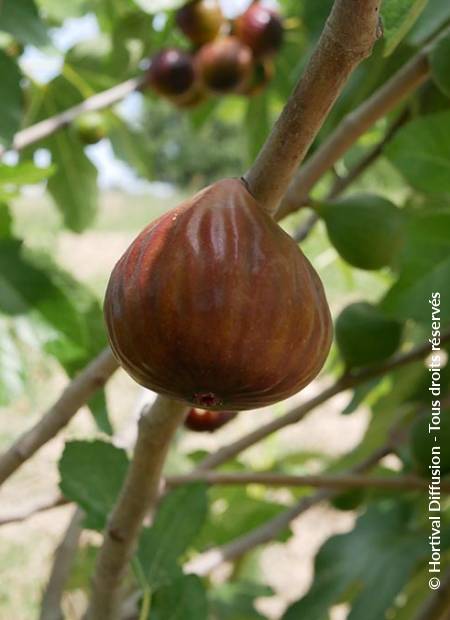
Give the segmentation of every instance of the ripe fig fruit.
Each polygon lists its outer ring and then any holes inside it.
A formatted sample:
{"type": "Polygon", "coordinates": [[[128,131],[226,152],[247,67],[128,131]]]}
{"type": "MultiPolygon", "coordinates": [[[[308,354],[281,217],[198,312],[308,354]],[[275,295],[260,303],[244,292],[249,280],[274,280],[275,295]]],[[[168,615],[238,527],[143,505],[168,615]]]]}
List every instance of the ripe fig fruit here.
{"type": "Polygon", "coordinates": [[[200,46],[215,39],[219,33],[224,23],[224,17],[218,0],[191,0],[179,9],[176,13],[175,19],[178,26],[187,38],[195,45],[200,46]]]}
{"type": "Polygon", "coordinates": [[[429,467],[432,463],[433,450],[440,449],[439,457],[440,461],[441,475],[450,474],[450,410],[442,410],[440,418],[440,431],[429,431],[429,426],[432,420],[430,414],[423,415],[417,418],[412,425],[410,433],[410,445],[413,458],[420,473],[424,475],[430,476],[431,472],[429,467]],[[434,440],[436,435],[437,441],[434,440]]]}
{"type": "Polygon", "coordinates": [[[171,98],[176,97],[187,97],[195,87],[196,75],[193,57],[190,54],[175,48],[167,48],[157,53],[151,60],[151,64],[147,74],[147,79],[148,85],[160,95],[171,98]]]}
{"type": "Polygon", "coordinates": [[[188,412],[184,425],[189,429],[196,432],[209,432],[211,433],[225,425],[237,416],[237,412],[223,411],[217,411],[201,410],[193,408],[188,412]]]}
{"type": "Polygon", "coordinates": [[[249,47],[240,42],[236,37],[229,36],[214,41],[203,46],[199,51],[196,57],[196,62],[200,80],[205,88],[216,94],[224,94],[238,91],[241,86],[250,78],[253,67],[253,62],[252,53],[249,47]]]}
{"type": "Polygon", "coordinates": [[[402,211],[389,201],[377,195],[362,194],[348,197],[332,202],[320,204],[317,208],[318,214],[324,219],[329,237],[331,242],[342,257],[351,265],[358,268],[368,270],[377,270],[392,263],[402,246],[404,241],[405,219],[402,211]]]}
{"type": "Polygon", "coordinates": [[[254,64],[251,75],[246,82],[239,90],[239,94],[251,97],[260,94],[266,87],[273,77],[274,73],[274,67],[273,62],[269,59],[264,59],[262,60],[257,60],[254,64]]]}
{"type": "Polygon", "coordinates": [[[377,307],[365,302],[357,302],[346,307],[338,317],[335,323],[336,341],[341,354],[346,363],[350,367],[362,366],[382,361],[392,355],[398,348],[401,341],[403,328],[401,323],[385,316],[377,307]]]}
{"type": "Polygon", "coordinates": [[[133,242],[114,268],[107,289],[104,310],[111,346],[122,366],[139,383],[148,388],[203,409],[233,411],[262,407],[286,398],[300,390],[316,376],[325,362],[331,344],[332,326],[329,309],[320,279],[295,242],[267,215],[249,192],[242,180],[225,179],[208,187],[149,225],[133,242]]]}
{"type": "Polygon", "coordinates": [[[76,132],[83,144],[90,145],[98,143],[101,140],[106,137],[108,130],[108,126],[105,117],[101,114],[97,112],[88,112],[83,114],[76,119],[73,124],[76,132]]]}
{"type": "Polygon", "coordinates": [[[248,9],[235,21],[235,34],[241,41],[250,47],[256,56],[262,56],[276,53],[282,45],[284,32],[282,19],[278,13],[272,9],[265,6],[260,2],[257,1],[252,3],[248,9]]]}

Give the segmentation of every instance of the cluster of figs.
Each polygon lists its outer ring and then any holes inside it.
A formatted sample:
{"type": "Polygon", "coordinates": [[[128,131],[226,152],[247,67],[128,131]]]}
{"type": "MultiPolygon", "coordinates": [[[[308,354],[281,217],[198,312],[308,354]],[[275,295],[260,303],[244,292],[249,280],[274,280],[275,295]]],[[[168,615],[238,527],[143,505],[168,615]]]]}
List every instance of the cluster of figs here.
{"type": "Polygon", "coordinates": [[[212,95],[223,95],[234,93],[250,96],[260,93],[270,81],[274,73],[273,57],[280,48],[283,38],[283,24],[280,15],[273,9],[268,7],[258,0],[254,1],[245,12],[232,21],[225,19],[218,0],[190,0],[176,12],[175,20],[178,27],[190,43],[191,51],[186,51],[180,48],[172,47],[161,50],[152,57],[147,76],[147,85],[157,93],[179,107],[192,107],[202,102],[212,95]]]}

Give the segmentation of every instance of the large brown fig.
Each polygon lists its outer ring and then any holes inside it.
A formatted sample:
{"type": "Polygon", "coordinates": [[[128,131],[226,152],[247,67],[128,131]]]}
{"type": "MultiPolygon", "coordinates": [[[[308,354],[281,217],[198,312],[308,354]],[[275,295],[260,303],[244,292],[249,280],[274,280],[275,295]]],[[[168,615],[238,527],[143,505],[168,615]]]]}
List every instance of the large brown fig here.
{"type": "Polygon", "coordinates": [[[227,36],[205,45],[200,49],[196,56],[196,64],[200,81],[205,89],[217,94],[225,94],[238,91],[241,86],[250,78],[253,68],[253,60],[252,53],[249,47],[242,43],[235,37],[227,36]]]}
{"type": "Polygon", "coordinates": [[[321,369],[330,348],[332,328],[329,310],[321,282],[313,268],[294,242],[260,207],[240,179],[225,179],[206,188],[145,228],[114,267],[106,293],[105,314],[112,348],[121,364],[137,382],[155,391],[189,403],[196,407],[214,410],[243,410],[265,406],[290,396],[310,382],[321,369]]]}
{"type": "Polygon", "coordinates": [[[235,21],[235,32],[238,38],[252,49],[256,56],[263,56],[273,54],[282,46],[284,30],[282,19],[276,11],[265,6],[257,0],[235,21]]]}

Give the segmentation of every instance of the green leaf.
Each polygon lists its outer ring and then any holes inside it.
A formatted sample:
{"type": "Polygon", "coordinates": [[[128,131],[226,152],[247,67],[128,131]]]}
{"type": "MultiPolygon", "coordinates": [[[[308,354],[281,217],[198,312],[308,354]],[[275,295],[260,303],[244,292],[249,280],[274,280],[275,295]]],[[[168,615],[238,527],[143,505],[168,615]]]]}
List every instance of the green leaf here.
{"type": "MultiPolygon", "coordinates": [[[[22,93],[20,84],[21,74],[16,61],[8,56],[4,51],[0,49],[0,72],[2,83],[0,101],[0,144],[6,146],[10,145],[15,134],[19,130],[22,114],[22,93]]],[[[1,3],[0,5],[0,24],[1,22],[1,3]]]]}
{"type": "Polygon", "coordinates": [[[318,205],[317,212],[325,221],[330,240],[339,253],[349,264],[360,269],[375,270],[392,263],[403,244],[404,224],[404,214],[389,201],[379,196],[370,194],[357,194],[331,202],[325,202],[318,205]]]}
{"type": "Polygon", "coordinates": [[[24,161],[15,166],[9,166],[4,164],[0,164],[0,187],[6,185],[29,185],[39,183],[46,180],[54,173],[55,169],[53,166],[45,167],[41,168],[36,166],[30,161],[24,161]]]}
{"type": "Polygon", "coordinates": [[[390,0],[382,4],[382,13],[385,42],[385,48],[384,52],[385,56],[390,55],[409,31],[427,5],[427,0],[390,0]]]}
{"type": "Polygon", "coordinates": [[[151,611],[148,620],[207,620],[208,616],[208,607],[205,589],[199,577],[195,575],[188,575],[179,577],[166,585],[158,589],[153,596],[151,602],[151,611]]]}
{"type": "Polygon", "coordinates": [[[112,435],[113,429],[109,418],[105,390],[100,390],[87,402],[99,430],[109,435],[112,435]]]}
{"type": "Polygon", "coordinates": [[[444,0],[428,0],[427,5],[412,29],[408,37],[408,42],[414,46],[419,46],[423,44],[444,25],[446,21],[450,19],[450,4],[444,0]]]}
{"type": "Polygon", "coordinates": [[[315,576],[313,584],[306,596],[290,607],[282,620],[297,620],[304,617],[310,620],[323,620],[331,606],[339,601],[344,594],[352,588],[359,587],[347,620],[378,620],[383,617],[386,611],[407,582],[419,563],[427,557],[428,547],[428,533],[413,521],[411,508],[404,503],[388,501],[375,505],[371,505],[366,513],[359,518],[353,531],[330,538],[320,549],[315,562],[315,576]]]}
{"type": "Polygon", "coordinates": [[[115,155],[134,169],[141,178],[152,179],[154,172],[154,161],[155,153],[150,141],[144,132],[135,130],[129,126],[119,118],[115,116],[113,127],[109,134],[109,138],[115,155]]]}
{"type": "Polygon", "coordinates": [[[101,531],[105,527],[107,518],[114,505],[115,501],[124,481],[129,462],[125,451],[105,442],[96,440],[91,442],[85,441],[73,441],[66,443],[62,456],[59,462],[60,488],[64,496],[78,504],[86,513],[85,527],[101,531]]]}
{"type": "Polygon", "coordinates": [[[434,81],[443,93],[450,97],[450,33],[438,40],[434,46],[430,55],[430,60],[432,76],[434,81]]]}
{"type": "Polygon", "coordinates": [[[436,193],[443,192],[450,192],[450,110],[436,114],[423,117],[409,123],[400,129],[390,144],[386,147],[385,152],[388,158],[400,171],[412,187],[424,192],[436,193]]]}
{"type": "MultiPolygon", "coordinates": [[[[401,262],[400,276],[388,292],[380,305],[386,313],[403,320],[410,318],[429,324],[431,317],[431,306],[430,301],[432,293],[447,291],[450,278],[450,209],[429,213],[420,213],[411,219],[408,229],[407,239],[401,262]]],[[[442,297],[439,316],[442,321],[450,320],[450,306],[442,297]]]]}
{"type": "Polygon", "coordinates": [[[48,45],[50,41],[48,37],[44,23],[40,19],[34,0],[3,0],[0,4],[0,20],[1,30],[8,32],[25,45],[28,44],[38,46],[48,45]]]}
{"type": "Polygon", "coordinates": [[[0,242],[1,244],[1,239],[6,238],[10,238],[12,234],[12,219],[8,205],[0,202],[0,242]]]}
{"type": "Polygon", "coordinates": [[[97,171],[95,167],[85,154],[82,145],[74,133],[67,129],[57,132],[49,142],[52,155],[52,160],[56,167],[56,172],[50,179],[48,183],[48,189],[63,216],[65,225],[75,232],[83,232],[93,221],[97,212],[98,191],[97,184],[97,171]]]}
{"type": "Polygon", "coordinates": [[[144,530],[140,539],[137,556],[144,574],[151,588],[154,588],[164,583],[180,570],[177,565],[177,561],[184,553],[196,538],[207,517],[208,507],[206,488],[205,484],[192,484],[175,489],[164,498],[156,514],[153,526],[144,530]]]}
{"type": "Polygon", "coordinates": [[[247,108],[245,125],[247,130],[248,146],[248,153],[249,159],[252,163],[263,145],[270,130],[270,126],[269,103],[267,93],[254,97],[249,100],[247,108]]]}
{"type": "Polygon", "coordinates": [[[23,393],[25,386],[25,376],[23,354],[21,350],[15,332],[5,319],[0,319],[0,406],[8,405],[13,399],[18,397],[23,393]]]}
{"type": "Polygon", "coordinates": [[[150,14],[154,14],[162,11],[166,11],[171,10],[177,8],[183,4],[183,0],[133,0],[134,3],[144,11],[150,14]]]}
{"type": "Polygon", "coordinates": [[[215,620],[265,620],[265,616],[261,615],[254,607],[255,599],[261,597],[268,597],[273,595],[273,591],[270,587],[259,584],[246,581],[234,581],[217,585],[210,591],[209,598],[212,612],[215,620]]]}

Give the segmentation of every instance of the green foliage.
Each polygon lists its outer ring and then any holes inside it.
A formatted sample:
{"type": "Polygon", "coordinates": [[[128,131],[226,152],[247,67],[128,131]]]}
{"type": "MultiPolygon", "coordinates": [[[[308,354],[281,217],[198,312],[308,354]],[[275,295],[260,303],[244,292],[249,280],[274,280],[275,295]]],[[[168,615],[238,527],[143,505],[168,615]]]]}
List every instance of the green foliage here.
{"type": "Polygon", "coordinates": [[[370,506],[367,512],[358,519],[355,529],[347,534],[338,535],[331,538],[322,546],[316,558],[314,583],[306,596],[291,606],[283,617],[283,620],[296,620],[303,617],[313,620],[322,620],[330,606],[335,603],[352,588],[356,590],[348,620],[378,620],[383,617],[418,565],[426,558],[428,543],[425,528],[414,523],[412,507],[406,503],[389,501],[370,506]]]}
{"type": "Polygon", "coordinates": [[[101,531],[105,526],[107,518],[113,506],[123,482],[128,465],[128,459],[124,450],[117,448],[110,444],[98,441],[73,441],[66,443],[59,465],[60,481],[60,488],[65,497],[77,503],[86,512],[85,527],[101,531]]]}
{"type": "Polygon", "coordinates": [[[151,600],[151,610],[148,616],[149,620],[183,620],[187,618],[194,620],[208,620],[208,604],[205,589],[200,579],[194,575],[188,575],[186,576],[181,576],[162,587],[157,590],[151,600]]]}
{"type": "Polygon", "coordinates": [[[450,97],[450,34],[449,34],[439,40],[434,47],[430,55],[430,59],[432,75],[434,80],[443,93],[449,97],[450,97]]]}
{"type": "Polygon", "coordinates": [[[0,406],[8,405],[13,399],[18,397],[23,393],[25,385],[26,377],[24,371],[24,353],[20,346],[16,333],[12,326],[5,320],[0,320],[0,406]]]}
{"type": "Polygon", "coordinates": [[[382,4],[382,13],[385,43],[385,55],[390,55],[395,49],[411,28],[427,5],[427,0],[390,0],[382,4]]]}
{"type": "Polygon", "coordinates": [[[450,110],[415,120],[401,129],[393,140],[386,148],[386,154],[389,159],[398,169],[412,187],[422,192],[434,194],[450,192],[450,110]]]}
{"type": "Polygon", "coordinates": [[[14,134],[19,130],[22,112],[22,94],[20,84],[21,74],[16,61],[8,56],[4,51],[0,49],[0,73],[2,81],[2,95],[0,98],[0,144],[8,146],[12,141],[14,134]]]}
{"type": "Polygon", "coordinates": [[[324,219],[330,240],[341,256],[350,264],[361,269],[374,270],[379,269],[392,263],[403,244],[404,222],[404,216],[400,210],[387,200],[376,195],[362,194],[343,198],[332,202],[325,202],[320,204],[317,209],[319,215],[324,219]]]}
{"type": "Polygon", "coordinates": [[[34,0],[3,0],[0,6],[0,29],[9,33],[23,43],[37,46],[48,45],[49,41],[46,28],[40,17],[36,6],[34,0]]]}
{"type": "Polygon", "coordinates": [[[400,345],[402,333],[402,323],[388,318],[376,307],[364,301],[347,306],[338,317],[335,324],[336,340],[341,354],[348,366],[362,366],[382,361],[392,355],[400,345]]]}
{"type": "Polygon", "coordinates": [[[254,607],[255,599],[261,597],[267,597],[273,594],[272,588],[259,584],[246,581],[235,581],[215,586],[210,593],[210,605],[211,611],[215,620],[265,620],[265,617],[260,614],[254,607]]]}

